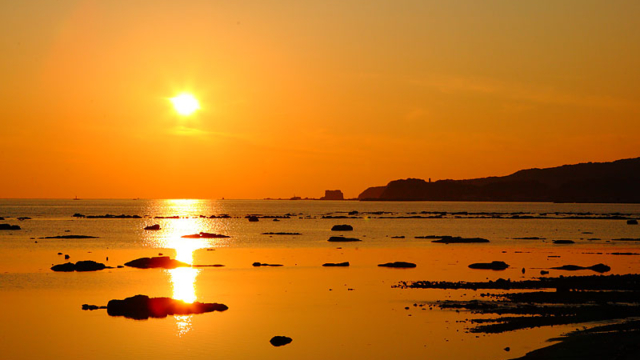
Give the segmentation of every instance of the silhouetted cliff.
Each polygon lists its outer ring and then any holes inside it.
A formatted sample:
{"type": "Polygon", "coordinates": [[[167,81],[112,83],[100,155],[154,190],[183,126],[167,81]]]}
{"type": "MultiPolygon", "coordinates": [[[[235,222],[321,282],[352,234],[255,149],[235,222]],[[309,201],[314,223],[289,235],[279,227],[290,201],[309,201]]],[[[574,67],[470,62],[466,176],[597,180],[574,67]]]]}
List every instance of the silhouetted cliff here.
{"type": "Polygon", "coordinates": [[[603,163],[586,163],[542,169],[532,169],[522,170],[508,176],[461,180],[443,180],[432,182],[416,179],[395,180],[383,187],[373,187],[366,190],[359,195],[358,199],[363,200],[472,201],[526,201],[620,203],[640,203],[640,158],[603,163]]]}

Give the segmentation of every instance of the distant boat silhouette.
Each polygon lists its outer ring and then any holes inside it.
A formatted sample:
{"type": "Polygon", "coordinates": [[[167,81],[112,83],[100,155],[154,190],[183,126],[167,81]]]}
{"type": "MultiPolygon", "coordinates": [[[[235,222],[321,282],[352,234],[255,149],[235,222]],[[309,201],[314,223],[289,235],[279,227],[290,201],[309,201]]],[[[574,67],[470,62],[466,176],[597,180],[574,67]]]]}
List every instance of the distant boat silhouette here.
{"type": "Polygon", "coordinates": [[[73,200],[81,200],[76,196],[78,195],[76,195],[73,200]]]}

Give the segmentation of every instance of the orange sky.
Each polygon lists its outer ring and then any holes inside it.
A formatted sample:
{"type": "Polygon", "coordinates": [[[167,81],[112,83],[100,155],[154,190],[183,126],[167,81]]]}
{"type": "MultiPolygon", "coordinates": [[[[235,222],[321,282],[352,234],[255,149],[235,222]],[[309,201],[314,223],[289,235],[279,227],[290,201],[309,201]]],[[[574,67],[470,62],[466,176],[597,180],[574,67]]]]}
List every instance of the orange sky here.
{"type": "Polygon", "coordinates": [[[346,197],[355,197],[365,188],[405,177],[458,179],[508,174],[526,168],[640,157],[640,1],[511,1],[345,0],[309,2],[297,1],[69,1],[27,0],[0,2],[0,198],[244,198],[322,196],[325,189],[342,189],[346,197]],[[183,91],[199,98],[202,109],[190,117],[178,116],[167,99],[183,91]]]}

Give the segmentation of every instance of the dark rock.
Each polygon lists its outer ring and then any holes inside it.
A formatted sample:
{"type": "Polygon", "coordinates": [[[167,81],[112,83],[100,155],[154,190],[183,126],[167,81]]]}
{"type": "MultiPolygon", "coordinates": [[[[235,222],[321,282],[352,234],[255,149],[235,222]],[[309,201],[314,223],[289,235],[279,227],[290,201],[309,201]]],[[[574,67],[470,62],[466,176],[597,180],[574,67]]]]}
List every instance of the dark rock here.
{"type": "Polygon", "coordinates": [[[32,218],[28,217],[18,217],[17,219],[20,221],[29,220],[32,218]]]}
{"type": "Polygon", "coordinates": [[[284,266],[281,264],[271,264],[265,263],[255,262],[251,265],[254,267],[262,267],[266,266],[271,267],[277,267],[284,266]]]}
{"type": "Polygon", "coordinates": [[[4,224],[0,224],[0,230],[21,230],[21,227],[17,225],[4,224]]]}
{"type": "Polygon", "coordinates": [[[591,270],[600,273],[604,273],[609,271],[612,269],[608,266],[600,263],[589,267],[580,266],[576,265],[565,265],[558,267],[554,267],[551,269],[562,270],[570,271],[585,270],[591,270]]]}
{"type": "Polygon", "coordinates": [[[82,306],[82,310],[89,310],[91,311],[100,309],[100,307],[96,305],[83,304],[82,306]]]}
{"type": "Polygon", "coordinates": [[[325,196],[321,197],[320,200],[344,200],[344,198],[343,193],[339,190],[325,190],[325,196]]]}
{"type": "Polygon", "coordinates": [[[497,270],[504,270],[509,267],[509,265],[502,261],[494,261],[490,263],[477,263],[471,264],[467,267],[474,269],[478,269],[497,270]]]}
{"type": "Polygon", "coordinates": [[[66,254],[64,256],[65,260],[66,260],[70,259],[70,255],[66,254]]]}
{"type": "Polygon", "coordinates": [[[549,274],[549,271],[543,270],[541,270],[540,273],[541,275],[545,275],[549,274]]]}
{"type": "Polygon", "coordinates": [[[72,217],[83,218],[85,218],[85,215],[78,213],[76,213],[72,215],[72,217]]]}
{"type": "Polygon", "coordinates": [[[389,263],[386,263],[377,265],[380,267],[402,268],[415,268],[416,266],[416,264],[408,262],[393,262],[389,263]]]}
{"type": "Polygon", "coordinates": [[[286,345],[292,342],[292,338],[291,338],[284,336],[274,336],[270,341],[271,344],[276,347],[286,345]]]}
{"type": "Polygon", "coordinates": [[[104,264],[93,261],[88,260],[86,261],[79,261],[74,264],[70,262],[63,264],[54,265],[51,270],[58,272],[69,272],[76,271],[80,272],[93,271],[97,271],[102,270],[108,267],[104,264]]]}
{"type": "Polygon", "coordinates": [[[219,234],[211,233],[201,232],[197,234],[186,235],[180,236],[183,238],[229,238],[230,236],[219,234]]]}
{"type": "Polygon", "coordinates": [[[403,239],[406,237],[404,236],[393,236],[390,238],[395,239],[403,239]]]}
{"type": "Polygon", "coordinates": [[[627,220],[627,224],[630,225],[638,225],[638,221],[634,219],[629,219],[631,220],[627,220]]]}
{"type": "Polygon", "coordinates": [[[143,229],[146,230],[159,230],[161,229],[159,224],[155,224],[153,225],[147,226],[143,229]]]}
{"type": "Polygon", "coordinates": [[[203,303],[197,302],[189,303],[179,300],[168,298],[151,298],[145,295],[138,295],[122,300],[112,300],[108,302],[107,311],[110,316],[123,316],[127,318],[135,319],[139,320],[151,318],[163,318],[169,315],[181,315],[198,314],[216,311],[224,311],[228,309],[227,305],[215,303],[203,303]]]}
{"type": "Polygon", "coordinates": [[[51,270],[59,272],[71,272],[75,271],[75,264],[68,262],[69,263],[54,265],[55,266],[51,267],[51,270]]]}
{"type": "Polygon", "coordinates": [[[256,216],[249,216],[247,217],[250,223],[251,222],[258,222],[259,220],[260,219],[256,216]]]}
{"type": "Polygon", "coordinates": [[[350,265],[349,262],[343,262],[339,263],[326,263],[321,266],[328,267],[347,267],[350,265]]]}
{"type": "Polygon", "coordinates": [[[342,225],[335,225],[330,229],[333,231],[352,231],[353,229],[352,225],[344,224],[342,225]]]}
{"type": "Polygon", "coordinates": [[[189,267],[190,265],[180,261],[173,259],[167,256],[160,256],[162,257],[141,258],[133,260],[129,262],[125,263],[125,265],[131,267],[148,269],[149,268],[156,268],[173,269],[179,267],[189,267]]]}
{"type": "Polygon", "coordinates": [[[327,240],[330,242],[357,242],[362,240],[355,238],[337,237],[331,237],[327,240]]]}
{"type": "Polygon", "coordinates": [[[442,243],[446,244],[459,243],[487,243],[490,241],[489,240],[482,238],[466,238],[449,236],[445,236],[441,238],[442,239],[431,241],[434,243],[442,243]]]}
{"type": "Polygon", "coordinates": [[[573,244],[576,243],[572,240],[553,240],[553,243],[556,244],[573,244]]]}

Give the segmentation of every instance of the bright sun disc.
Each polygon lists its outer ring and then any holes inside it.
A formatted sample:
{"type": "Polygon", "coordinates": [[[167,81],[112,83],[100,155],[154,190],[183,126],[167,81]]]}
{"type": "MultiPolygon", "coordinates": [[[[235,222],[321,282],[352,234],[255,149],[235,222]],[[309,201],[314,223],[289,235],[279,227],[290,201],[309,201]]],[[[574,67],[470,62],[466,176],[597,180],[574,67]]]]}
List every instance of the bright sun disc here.
{"type": "Polygon", "coordinates": [[[189,94],[181,94],[181,95],[174,97],[170,99],[176,111],[181,115],[185,116],[190,115],[200,108],[199,102],[193,95],[189,94]]]}

